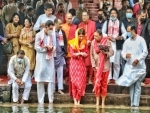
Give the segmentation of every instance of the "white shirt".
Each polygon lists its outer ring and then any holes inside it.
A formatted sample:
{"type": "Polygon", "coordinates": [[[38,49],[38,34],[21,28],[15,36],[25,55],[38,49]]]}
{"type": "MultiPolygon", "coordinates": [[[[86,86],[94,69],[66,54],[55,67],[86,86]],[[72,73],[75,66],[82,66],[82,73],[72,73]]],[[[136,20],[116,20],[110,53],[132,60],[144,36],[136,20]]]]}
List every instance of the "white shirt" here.
{"type": "MultiPolygon", "coordinates": [[[[12,56],[9,62],[8,69],[8,75],[12,78],[10,79],[16,80],[17,78],[15,75],[14,69],[13,60],[16,59],[17,55],[13,55],[15,56],[12,56]]],[[[22,79],[23,82],[27,82],[26,81],[29,75],[30,66],[30,62],[28,58],[25,56],[24,56],[26,60],[27,58],[27,63],[25,69],[22,79]]]]}
{"type": "Polygon", "coordinates": [[[52,15],[49,17],[46,16],[46,14],[43,14],[39,16],[35,24],[33,29],[36,31],[39,30],[41,30],[40,25],[43,23],[45,23],[49,20],[53,21],[53,23],[56,17],[53,15],[52,15]]]}

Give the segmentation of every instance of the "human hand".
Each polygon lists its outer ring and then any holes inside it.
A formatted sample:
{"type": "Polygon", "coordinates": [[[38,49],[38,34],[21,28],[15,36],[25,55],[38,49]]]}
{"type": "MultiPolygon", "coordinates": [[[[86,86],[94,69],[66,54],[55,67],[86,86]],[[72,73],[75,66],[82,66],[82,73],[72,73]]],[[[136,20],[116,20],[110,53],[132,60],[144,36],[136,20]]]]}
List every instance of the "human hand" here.
{"type": "Polygon", "coordinates": [[[19,86],[21,82],[21,80],[17,78],[15,81],[19,86]]]}
{"type": "Polygon", "coordinates": [[[139,60],[137,59],[133,61],[135,62],[131,63],[133,64],[131,65],[135,67],[139,62],[139,60]]]}
{"type": "Polygon", "coordinates": [[[118,40],[122,40],[122,36],[119,36],[114,39],[118,40]]]}
{"type": "Polygon", "coordinates": [[[40,25],[40,29],[41,28],[45,27],[45,23],[43,23],[40,25]]]}
{"type": "Polygon", "coordinates": [[[107,54],[107,52],[103,50],[101,50],[101,53],[106,54],[107,54]]]}
{"type": "Polygon", "coordinates": [[[91,41],[89,39],[87,42],[88,47],[89,46],[91,45],[91,41]]]}
{"type": "Polygon", "coordinates": [[[127,59],[131,58],[131,54],[129,53],[127,53],[126,56],[126,58],[129,58],[127,59]]]}
{"type": "Polygon", "coordinates": [[[84,52],[80,52],[80,54],[84,57],[86,57],[88,55],[84,52]]]}
{"type": "Polygon", "coordinates": [[[7,42],[7,38],[4,38],[3,41],[3,43],[6,43],[7,42]]]}
{"type": "Polygon", "coordinates": [[[98,70],[98,67],[93,67],[93,70],[96,71],[98,70]]]}
{"type": "Polygon", "coordinates": [[[53,46],[47,46],[47,50],[50,51],[54,50],[53,49],[53,46]]]}
{"type": "Polygon", "coordinates": [[[18,37],[18,33],[15,33],[11,35],[14,37],[18,37]]]}
{"type": "Polygon", "coordinates": [[[113,42],[116,40],[112,37],[110,36],[109,36],[108,35],[108,39],[113,42]]]}
{"type": "Polygon", "coordinates": [[[20,86],[24,85],[24,83],[25,82],[21,81],[20,86]]]}
{"type": "Polygon", "coordinates": [[[74,55],[79,56],[82,54],[79,52],[74,55]]]}

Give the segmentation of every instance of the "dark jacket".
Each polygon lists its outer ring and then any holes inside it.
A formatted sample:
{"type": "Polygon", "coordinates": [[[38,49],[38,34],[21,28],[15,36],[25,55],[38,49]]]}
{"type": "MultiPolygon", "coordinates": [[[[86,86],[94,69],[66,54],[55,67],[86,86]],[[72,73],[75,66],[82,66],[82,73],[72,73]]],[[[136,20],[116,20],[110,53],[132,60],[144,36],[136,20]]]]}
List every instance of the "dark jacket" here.
{"type": "Polygon", "coordinates": [[[37,18],[41,15],[45,13],[44,10],[44,4],[43,4],[39,6],[36,11],[36,18],[37,18]]]}
{"type": "Polygon", "coordinates": [[[75,17],[72,22],[73,24],[78,25],[80,24],[80,20],[76,17],[75,17]]]}
{"type": "MultiPolygon", "coordinates": [[[[0,36],[4,37],[4,29],[2,21],[0,19],[0,36]]],[[[1,41],[0,42],[0,64],[3,58],[3,47],[1,41]]]]}
{"type": "MultiPolygon", "coordinates": [[[[145,39],[148,49],[150,46],[149,47],[150,42],[150,19],[146,19],[146,22],[142,24],[142,27],[141,36],[145,39]]],[[[136,22],[136,29],[138,25],[137,22],[136,20],[136,22]]]]}
{"type": "Polygon", "coordinates": [[[105,21],[104,19],[100,24],[99,20],[97,20],[96,23],[96,29],[101,29],[102,30],[103,25],[105,21]]]}
{"type": "Polygon", "coordinates": [[[65,54],[66,56],[68,54],[67,47],[67,40],[65,32],[62,30],[63,38],[64,42],[64,46],[61,47],[65,54]]]}
{"type": "Polygon", "coordinates": [[[25,14],[19,11],[18,13],[20,17],[20,21],[21,25],[24,25],[25,14]]]}
{"type": "Polygon", "coordinates": [[[121,20],[124,18],[125,18],[126,14],[126,8],[123,8],[118,11],[120,21],[121,20]]]}
{"type": "Polygon", "coordinates": [[[136,25],[136,19],[134,18],[131,19],[131,21],[128,21],[126,17],[120,21],[124,22],[123,23],[125,27],[126,30],[129,24],[130,25],[133,24],[131,25],[136,25]]]}

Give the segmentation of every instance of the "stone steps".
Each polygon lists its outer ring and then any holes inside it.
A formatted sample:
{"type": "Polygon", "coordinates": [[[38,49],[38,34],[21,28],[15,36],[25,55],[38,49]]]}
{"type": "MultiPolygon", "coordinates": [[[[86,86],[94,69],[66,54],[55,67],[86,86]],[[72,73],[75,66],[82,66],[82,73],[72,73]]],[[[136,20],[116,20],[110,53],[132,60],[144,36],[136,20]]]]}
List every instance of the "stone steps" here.
{"type": "MultiPolygon", "coordinates": [[[[106,99],[106,105],[122,105],[129,106],[130,104],[130,99],[129,94],[116,94],[108,93],[106,99]]],[[[73,103],[73,101],[72,97],[68,94],[60,95],[62,94],[55,94],[54,97],[54,103],[59,104],[65,103],[65,104],[69,103],[73,103]]],[[[95,104],[95,95],[92,93],[86,93],[84,97],[82,97],[81,102],[83,104],[95,104]]],[[[140,106],[150,106],[150,96],[148,95],[141,95],[140,106]]],[[[36,103],[38,102],[37,97],[37,92],[31,92],[30,95],[28,102],[29,103],[36,103]]],[[[48,103],[48,96],[46,92],[45,99],[45,103],[48,103]]]]}
{"type": "MultiPolygon", "coordinates": [[[[129,88],[128,87],[118,86],[113,84],[109,84],[108,87],[108,93],[117,94],[129,94],[129,88]]],[[[150,85],[147,85],[142,87],[142,91],[141,94],[144,95],[150,95],[150,85]]],[[[93,87],[93,85],[87,85],[86,89],[86,93],[92,93],[93,87]]],[[[64,85],[64,93],[68,93],[69,92],[68,85],[64,85]]],[[[33,84],[32,87],[31,91],[36,91],[37,89],[37,88],[36,84],[33,84]]],[[[47,85],[45,85],[45,89],[47,89],[47,85]]]]}
{"type": "MultiPolygon", "coordinates": [[[[114,85],[108,85],[108,92],[106,100],[106,105],[126,105],[126,106],[130,105],[130,99],[129,95],[128,88],[121,90],[122,87],[114,85]]],[[[63,95],[56,93],[54,96],[54,103],[58,104],[63,103],[73,103],[73,100],[71,96],[67,93],[68,88],[67,84],[64,89],[66,91],[64,95],[63,95]]],[[[0,102],[10,102],[11,98],[11,88],[10,86],[5,84],[6,85],[0,85],[0,102]]],[[[150,88],[149,86],[146,86],[142,87],[142,93],[140,102],[140,106],[150,106],[150,88]]],[[[81,103],[84,104],[95,104],[95,97],[94,93],[91,93],[93,86],[88,84],[85,96],[82,98],[81,103]]],[[[27,103],[36,103],[38,102],[37,97],[36,84],[33,84],[32,89],[30,93],[29,100],[28,99],[27,103]]],[[[48,103],[48,96],[46,91],[45,99],[45,103],[48,103]]],[[[48,85],[45,85],[45,89],[46,87],[48,85]]],[[[46,90],[47,92],[47,89],[46,90]]]]}

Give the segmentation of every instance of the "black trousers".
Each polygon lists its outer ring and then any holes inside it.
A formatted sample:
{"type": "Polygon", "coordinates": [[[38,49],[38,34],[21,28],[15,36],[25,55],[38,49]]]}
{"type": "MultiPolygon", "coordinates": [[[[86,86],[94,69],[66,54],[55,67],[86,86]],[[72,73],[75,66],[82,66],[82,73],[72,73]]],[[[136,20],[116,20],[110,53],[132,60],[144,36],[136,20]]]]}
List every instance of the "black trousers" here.
{"type": "Polygon", "coordinates": [[[0,65],[3,58],[3,47],[1,43],[0,41],[0,65]]]}

